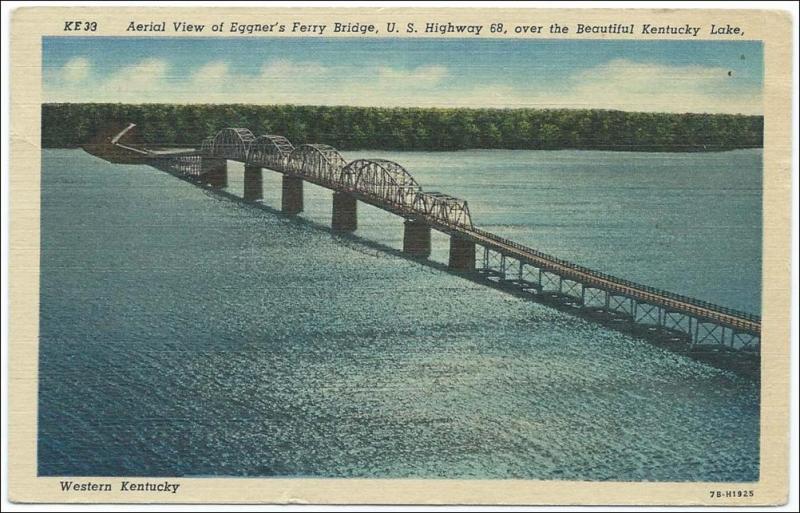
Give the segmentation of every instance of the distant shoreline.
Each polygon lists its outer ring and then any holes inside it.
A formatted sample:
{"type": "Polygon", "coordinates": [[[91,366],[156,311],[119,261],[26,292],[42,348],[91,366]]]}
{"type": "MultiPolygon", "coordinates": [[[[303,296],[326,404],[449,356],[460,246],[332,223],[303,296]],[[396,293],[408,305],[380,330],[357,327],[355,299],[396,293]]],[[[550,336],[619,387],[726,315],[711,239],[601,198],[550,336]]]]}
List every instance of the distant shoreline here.
{"type": "MultiPolygon", "coordinates": [[[[732,148],[708,150],[685,150],[681,151],[667,150],[660,151],[648,150],[590,149],[582,148],[533,149],[489,148],[468,148],[441,150],[422,150],[418,149],[402,150],[389,150],[381,148],[346,148],[339,150],[343,152],[368,152],[417,153],[450,153],[476,151],[528,151],[565,152],[569,151],[582,152],[639,153],[644,154],[648,153],[661,154],[669,153],[678,154],[694,154],[701,153],[705,154],[716,153],[724,153],[742,150],[763,150],[763,147],[743,147],[739,148],[732,148]]],[[[83,149],[83,146],[46,146],[42,145],[42,149],[83,149]]],[[[186,149],[182,145],[179,149],[186,149]]]]}
{"type": "Polygon", "coordinates": [[[106,124],[127,121],[138,124],[143,144],[188,147],[225,127],[238,126],[250,127],[255,134],[284,133],[294,144],[319,143],[331,145],[342,151],[375,150],[398,151],[451,151],[471,149],[542,150],[569,150],[676,153],[714,152],[763,147],[763,116],[720,114],[684,114],[631,112],[607,110],[393,108],[274,105],[217,105],[50,103],[42,105],[42,148],[78,148],[106,124]]]}

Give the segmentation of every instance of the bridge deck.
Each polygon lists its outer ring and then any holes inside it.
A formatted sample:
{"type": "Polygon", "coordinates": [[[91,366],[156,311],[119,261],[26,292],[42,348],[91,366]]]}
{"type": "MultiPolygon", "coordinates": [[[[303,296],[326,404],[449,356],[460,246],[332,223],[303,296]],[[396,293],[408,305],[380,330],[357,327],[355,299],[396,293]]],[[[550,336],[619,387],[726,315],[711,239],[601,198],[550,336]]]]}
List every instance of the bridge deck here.
{"type": "MultiPolygon", "coordinates": [[[[753,334],[760,334],[760,320],[757,316],[652,287],[609,275],[541,252],[475,227],[470,228],[455,224],[446,224],[439,219],[424,215],[401,204],[382,201],[341,186],[340,184],[303,176],[304,180],[329,189],[354,195],[359,200],[400,216],[428,223],[434,228],[444,233],[455,234],[478,244],[495,250],[541,269],[555,273],[566,279],[578,282],[586,286],[605,290],[670,310],[691,315],[697,318],[715,322],[733,329],[753,334]]],[[[288,174],[285,170],[266,168],[279,173],[288,174]]]]}
{"type": "Polygon", "coordinates": [[[700,319],[712,321],[740,331],[755,334],[760,334],[760,319],[753,315],[698,300],[612,276],[565,261],[476,228],[470,230],[451,226],[451,230],[459,233],[464,237],[513,257],[542,269],[556,273],[566,279],[578,282],[585,286],[601,289],[677,312],[688,314],[700,319]]]}
{"type": "Polygon", "coordinates": [[[348,164],[335,149],[324,145],[304,145],[296,149],[284,137],[267,135],[257,138],[247,129],[225,129],[214,138],[206,138],[200,150],[182,149],[149,149],[124,145],[120,140],[133,126],[129,126],[112,141],[115,145],[155,161],[168,162],[170,158],[178,162],[189,160],[194,166],[199,158],[226,159],[296,177],[334,191],[350,194],[359,200],[408,219],[426,223],[436,230],[465,239],[520,262],[557,275],[566,280],[581,284],[585,288],[603,290],[610,296],[625,297],[637,302],[657,306],[665,312],[679,313],[693,317],[699,322],[708,322],[731,329],[736,332],[760,336],[761,320],[758,316],[616,277],[564,260],[474,227],[465,201],[438,193],[424,193],[408,172],[396,163],[379,160],[360,160],[348,164]],[[356,173],[383,173],[379,178],[374,174],[367,178],[372,189],[366,189],[356,173]],[[423,199],[422,203],[407,201],[414,193],[423,199]],[[390,193],[385,192],[388,181],[393,188],[390,193]]]}

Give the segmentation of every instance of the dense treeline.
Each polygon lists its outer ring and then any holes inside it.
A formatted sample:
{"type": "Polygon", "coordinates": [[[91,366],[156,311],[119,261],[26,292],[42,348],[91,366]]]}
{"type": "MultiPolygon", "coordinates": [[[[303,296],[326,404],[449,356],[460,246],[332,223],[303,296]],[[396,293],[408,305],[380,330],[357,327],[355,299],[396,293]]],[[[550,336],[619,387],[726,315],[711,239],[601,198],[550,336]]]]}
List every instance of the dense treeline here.
{"type": "Polygon", "coordinates": [[[692,114],[640,113],[600,110],[466,109],[414,108],[375,108],[269,105],[71,104],[44,104],[42,116],[42,143],[44,147],[76,147],[83,143],[99,128],[111,122],[132,122],[137,123],[141,140],[149,144],[186,147],[198,146],[202,139],[226,127],[248,127],[257,135],[267,133],[284,135],[296,144],[314,142],[329,144],[340,149],[449,150],[472,148],[539,149],[595,149],[633,151],[709,151],[762,146],[763,120],[762,116],[692,114]]]}

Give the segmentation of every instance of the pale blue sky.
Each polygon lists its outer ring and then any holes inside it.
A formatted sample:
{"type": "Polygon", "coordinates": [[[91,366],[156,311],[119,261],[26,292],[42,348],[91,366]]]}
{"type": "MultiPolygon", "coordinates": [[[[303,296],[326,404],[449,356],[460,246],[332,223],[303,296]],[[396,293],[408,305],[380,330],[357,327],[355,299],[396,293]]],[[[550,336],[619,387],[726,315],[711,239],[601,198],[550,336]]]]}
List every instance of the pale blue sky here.
{"type": "Polygon", "coordinates": [[[46,37],[43,42],[43,93],[46,102],[125,102],[230,103],[389,106],[589,108],[607,108],[634,111],[762,113],[763,62],[761,42],[691,41],[510,40],[468,39],[268,38],[46,37]]]}

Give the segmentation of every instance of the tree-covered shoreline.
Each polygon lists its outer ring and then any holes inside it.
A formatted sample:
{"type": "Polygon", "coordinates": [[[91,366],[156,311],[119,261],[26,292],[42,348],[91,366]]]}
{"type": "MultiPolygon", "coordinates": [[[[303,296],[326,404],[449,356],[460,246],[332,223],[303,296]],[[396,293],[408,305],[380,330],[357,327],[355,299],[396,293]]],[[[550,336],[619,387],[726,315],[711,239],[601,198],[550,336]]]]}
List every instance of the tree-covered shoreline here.
{"type": "Polygon", "coordinates": [[[763,146],[763,116],[723,114],[682,114],[631,112],[604,110],[397,108],[232,104],[225,105],[118,104],[42,104],[42,146],[46,148],[64,148],[77,147],[86,142],[100,129],[110,123],[132,122],[138,124],[138,136],[145,144],[165,146],[196,147],[206,137],[225,127],[247,127],[257,136],[265,133],[284,135],[295,144],[324,142],[341,150],[375,149],[385,150],[449,151],[464,149],[564,149],[673,152],[719,151],[743,148],[757,148],[763,146]]]}

